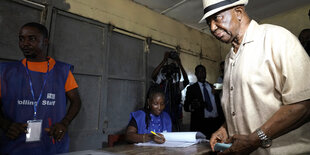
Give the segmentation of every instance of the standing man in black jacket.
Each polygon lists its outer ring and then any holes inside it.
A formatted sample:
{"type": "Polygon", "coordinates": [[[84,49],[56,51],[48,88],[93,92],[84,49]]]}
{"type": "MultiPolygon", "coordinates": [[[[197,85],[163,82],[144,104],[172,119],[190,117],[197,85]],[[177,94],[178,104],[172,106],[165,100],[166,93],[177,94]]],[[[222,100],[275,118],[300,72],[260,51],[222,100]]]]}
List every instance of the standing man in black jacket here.
{"type": "Polygon", "coordinates": [[[221,106],[220,105],[219,93],[214,90],[213,85],[206,81],[206,68],[202,65],[198,65],[195,69],[195,74],[198,81],[192,85],[187,88],[186,97],[184,105],[184,110],[187,112],[191,112],[191,118],[190,131],[199,131],[206,135],[206,138],[209,139],[214,131],[218,129],[224,121],[224,118],[221,106]]]}

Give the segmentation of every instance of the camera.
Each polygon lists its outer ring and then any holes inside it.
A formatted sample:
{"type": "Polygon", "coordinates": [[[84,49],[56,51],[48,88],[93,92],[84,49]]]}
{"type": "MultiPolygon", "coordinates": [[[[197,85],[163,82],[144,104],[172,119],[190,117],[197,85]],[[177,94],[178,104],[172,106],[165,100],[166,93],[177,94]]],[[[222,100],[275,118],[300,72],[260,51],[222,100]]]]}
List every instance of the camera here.
{"type": "Polygon", "coordinates": [[[175,73],[179,73],[179,69],[180,70],[178,66],[174,63],[171,63],[168,65],[163,66],[162,70],[161,72],[168,78],[172,78],[173,74],[175,73]]]}
{"type": "Polygon", "coordinates": [[[170,58],[174,60],[180,59],[179,58],[179,54],[175,51],[170,51],[169,55],[169,59],[170,58]]]}

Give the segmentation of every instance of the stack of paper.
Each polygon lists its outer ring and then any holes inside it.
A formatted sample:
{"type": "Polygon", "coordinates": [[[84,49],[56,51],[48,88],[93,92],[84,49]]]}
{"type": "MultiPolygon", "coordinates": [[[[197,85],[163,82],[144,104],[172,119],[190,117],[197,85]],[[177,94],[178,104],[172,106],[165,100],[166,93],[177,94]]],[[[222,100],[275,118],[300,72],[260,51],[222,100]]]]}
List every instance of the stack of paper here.
{"type": "Polygon", "coordinates": [[[148,146],[167,147],[187,147],[197,143],[204,139],[205,139],[205,137],[202,133],[198,132],[165,132],[160,134],[164,135],[166,141],[162,144],[158,144],[152,141],[144,143],[138,143],[134,145],[143,146],[148,146]]]}

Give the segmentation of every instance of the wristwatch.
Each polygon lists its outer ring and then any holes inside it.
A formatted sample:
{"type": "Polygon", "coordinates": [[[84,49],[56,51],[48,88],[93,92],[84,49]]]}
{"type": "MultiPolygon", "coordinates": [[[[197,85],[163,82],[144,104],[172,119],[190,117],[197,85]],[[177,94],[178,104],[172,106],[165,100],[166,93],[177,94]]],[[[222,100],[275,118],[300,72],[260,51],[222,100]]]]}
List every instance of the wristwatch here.
{"type": "Polygon", "coordinates": [[[259,127],[256,131],[257,134],[261,142],[261,147],[264,148],[268,148],[272,145],[272,141],[259,127]]]}

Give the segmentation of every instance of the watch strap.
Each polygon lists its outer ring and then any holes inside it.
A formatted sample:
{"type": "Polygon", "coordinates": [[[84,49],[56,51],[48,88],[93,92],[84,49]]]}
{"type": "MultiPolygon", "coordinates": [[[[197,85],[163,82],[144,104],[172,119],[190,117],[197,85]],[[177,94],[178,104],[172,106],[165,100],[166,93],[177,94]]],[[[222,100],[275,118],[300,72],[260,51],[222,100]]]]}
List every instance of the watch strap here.
{"type": "Polygon", "coordinates": [[[264,148],[267,148],[271,146],[272,141],[259,127],[256,131],[257,134],[261,142],[261,146],[264,148]]]}

